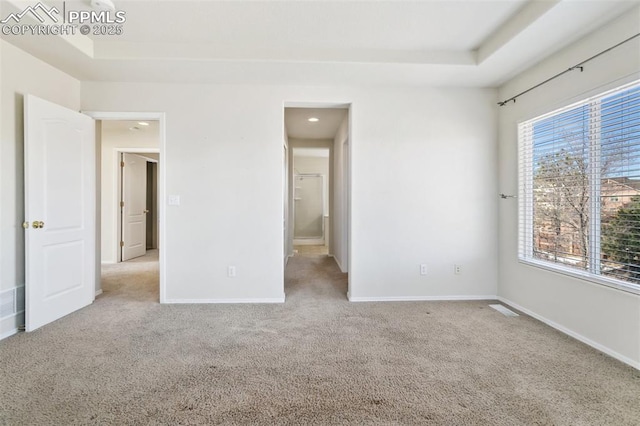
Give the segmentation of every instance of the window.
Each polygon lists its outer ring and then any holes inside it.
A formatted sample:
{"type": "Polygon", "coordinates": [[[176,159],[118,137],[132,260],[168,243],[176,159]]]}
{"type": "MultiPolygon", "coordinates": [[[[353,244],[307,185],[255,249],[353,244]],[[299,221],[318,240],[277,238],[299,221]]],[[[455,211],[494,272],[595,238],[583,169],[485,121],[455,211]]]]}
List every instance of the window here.
{"type": "Polygon", "coordinates": [[[519,148],[519,257],[521,261],[579,276],[640,294],[640,81],[522,123],[518,128],[519,148]]]}

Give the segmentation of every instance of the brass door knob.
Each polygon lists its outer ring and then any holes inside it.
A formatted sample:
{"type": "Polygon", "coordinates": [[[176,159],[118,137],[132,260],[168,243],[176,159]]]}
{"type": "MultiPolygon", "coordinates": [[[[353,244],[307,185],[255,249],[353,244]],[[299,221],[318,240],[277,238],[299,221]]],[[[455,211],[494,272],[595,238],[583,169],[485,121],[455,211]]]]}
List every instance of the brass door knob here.
{"type": "Polygon", "coordinates": [[[144,214],[149,213],[149,210],[145,209],[143,212],[144,214]]]}
{"type": "Polygon", "coordinates": [[[32,223],[32,227],[35,229],[40,229],[44,227],[44,222],[42,221],[33,221],[32,223]]]}

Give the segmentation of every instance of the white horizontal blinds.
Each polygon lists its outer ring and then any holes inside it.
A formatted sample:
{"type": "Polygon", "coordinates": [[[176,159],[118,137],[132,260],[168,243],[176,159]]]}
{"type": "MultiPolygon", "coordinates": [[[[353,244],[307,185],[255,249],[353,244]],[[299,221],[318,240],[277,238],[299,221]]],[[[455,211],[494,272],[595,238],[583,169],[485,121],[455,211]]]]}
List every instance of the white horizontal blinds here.
{"type": "Polygon", "coordinates": [[[640,285],[640,84],[636,83],[523,123],[519,125],[520,216],[519,255],[522,259],[554,264],[591,274],[640,285]]]}
{"type": "Polygon", "coordinates": [[[640,86],[636,86],[602,98],[599,125],[601,132],[602,180],[601,185],[601,270],[603,275],[633,283],[640,283],[640,86]]]}
{"type": "Polygon", "coordinates": [[[518,177],[519,185],[518,191],[519,209],[520,214],[518,219],[519,235],[519,240],[518,251],[519,257],[524,259],[532,257],[533,243],[532,222],[533,218],[532,213],[533,202],[532,179],[532,145],[531,130],[532,124],[529,122],[519,124],[518,133],[519,143],[519,162],[518,167],[519,173],[518,177]]]}
{"type": "Polygon", "coordinates": [[[580,105],[532,122],[529,133],[524,137],[531,138],[530,167],[531,194],[532,236],[532,257],[581,269],[587,269],[589,254],[590,181],[589,172],[589,108],[585,105],[580,105]]]}

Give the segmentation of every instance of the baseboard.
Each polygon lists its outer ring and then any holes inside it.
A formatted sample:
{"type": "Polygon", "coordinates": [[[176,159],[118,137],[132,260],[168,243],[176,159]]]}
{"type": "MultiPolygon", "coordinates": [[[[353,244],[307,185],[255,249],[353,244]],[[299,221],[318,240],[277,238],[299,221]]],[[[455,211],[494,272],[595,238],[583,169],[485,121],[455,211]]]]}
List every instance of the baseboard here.
{"type": "Polygon", "coordinates": [[[285,303],[285,297],[284,295],[280,298],[254,298],[220,299],[166,299],[163,303],[170,304],[264,304],[285,303]]]}
{"type": "Polygon", "coordinates": [[[101,265],[112,265],[117,263],[118,262],[110,261],[101,261],[101,265]]]}
{"type": "Polygon", "coordinates": [[[14,315],[10,316],[0,319],[0,340],[7,338],[18,333],[19,331],[19,327],[24,324],[24,312],[19,312],[14,315]]]}
{"type": "Polygon", "coordinates": [[[0,340],[6,338],[15,334],[19,331],[19,327],[24,324],[25,310],[25,288],[23,284],[6,290],[0,291],[0,340]]]}
{"type": "Polygon", "coordinates": [[[7,338],[16,334],[19,332],[18,328],[14,328],[14,329],[6,331],[0,334],[0,340],[7,338]]]}
{"type": "Polygon", "coordinates": [[[95,293],[95,297],[96,297],[102,294],[103,292],[103,290],[101,289],[97,290],[95,293]]]}
{"type": "Polygon", "coordinates": [[[608,355],[618,360],[639,370],[640,370],[640,362],[627,357],[590,339],[575,332],[559,324],[515,303],[503,297],[497,297],[497,300],[514,308],[528,315],[565,334],[588,345],[595,349],[608,355]]]}
{"type": "Polygon", "coordinates": [[[497,300],[497,297],[492,295],[456,295],[434,296],[409,296],[363,297],[352,297],[348,292],[348,299],[352,302],[385,302],[408,301],[463,301],[486,300],[497,300]]]}

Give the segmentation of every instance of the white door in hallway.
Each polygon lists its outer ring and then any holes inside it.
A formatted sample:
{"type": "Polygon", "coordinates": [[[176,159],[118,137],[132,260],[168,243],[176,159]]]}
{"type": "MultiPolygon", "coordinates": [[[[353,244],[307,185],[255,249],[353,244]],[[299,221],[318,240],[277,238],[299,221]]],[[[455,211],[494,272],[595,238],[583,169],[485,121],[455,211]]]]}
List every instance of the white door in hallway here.
{"type": "Polygon", "coordinates": [[[146,253],[146,216],[148,212],[146,205],[147,177],[147,160],[141,156],[129,153],[123,153],[121,165],[122,167],[122,195],[121,199],[122,213],[122,261],[128,260],[142,256],[146,253]]]}
{"type": "Polygon", "coordinates": [[[95,178],[95,125],[93,119],[87,116],[27,94],[24,101],[25,143],[25,223],[25,289],[26,331],[32,331],[92,303],[95,293],[95,178]]]}

